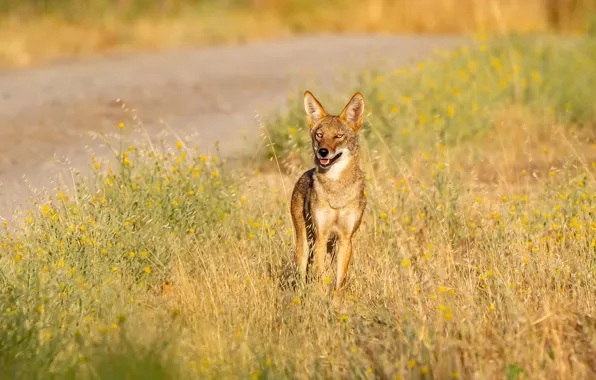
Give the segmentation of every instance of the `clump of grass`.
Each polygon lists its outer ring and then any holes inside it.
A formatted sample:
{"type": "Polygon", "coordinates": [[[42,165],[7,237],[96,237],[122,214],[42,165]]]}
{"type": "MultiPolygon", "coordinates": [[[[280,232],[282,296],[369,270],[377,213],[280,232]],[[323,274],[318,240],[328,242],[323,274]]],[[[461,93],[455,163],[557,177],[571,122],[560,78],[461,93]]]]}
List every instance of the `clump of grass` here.
{"type": "MultiPolygon", "coordinates": [[[[396,68],[394,72],[378,72],[367,70],[353,78],[356,86],[353,90],[362,91],[367,103],[367,120],[369,127],[365,130],[367,143],[376,148],[383,146],[393,155],[410,158],[422,153],[415,150],[442,143],[452,147],[478,143],[494,130],[501,114],[515,108],[517,113],[531,114],[543,124],[565,124],[574,127],[593,127],[596,119],[596,109],[593,104],[592,88],[596,85],[596,75],[593,69],[596,65],[596,40],[590,37],[557,41],[551,37],[534,38],[526,35],[480,41],[456,51],[439,52],[434,56],[411,67],[396,68]]],[[[303,121],[302,93],[291,100],[289,113],[275,116],[267,125],[275,150],[264,152],[269,159],[275,154],[284,158],[299,153],[302,160],[310,160],[310,138],[303,121]]],[[[339,110],[344,100],[336,97],[327,100],[339,110]]]]}
{"type": "MultiPolygon", "coordinates": [[[[328,377],[375,378],[480,378],[528,376],[590,377],[595,373],[596,237],[596,151],[593,147],[593,114],[586,99],[594,70],[576,70],[591,65],[588,39],[557,47],[554,40],[487,41],[408,70],[363,74],[360,90],[365,93],[370,114],[361,137],[369,203],[357,237],[346,290],[338,294],[327,294],[311,284],[294,283],[292,229],[288,209],[289,192],[299,172],[307,167],[308,147],[299,135],[304,133],[298,106],[269,131],[280,155],[296,157],[285,174],[255,174],[254,168],[229,169],[223,159],[206,156],[183,142],[157,149],[143,142],[126,143],[128,125],[123,125],[114,163],[94,157],[89,177],[76,176],[76,189],[57,189],[49,199],[37,199],[0,233],[0,319],[3,368],[21,368],[20,358],[36,358],[23,377],[80,373],[110,377],[146,368],[157,377],[262,378],[328,377]],[[103,344],[114,344],[115,349],[95,358],[103,344]],[[164,339],[170,345],[163,356],[159,347],[164,339]],[[155,360],[154,367],[136,365],[155,360]],[[127,364],[108,368],[106,362],[127,364]]],[[[339,94],[330,102],[341,108],[345,99],[339,94]]]]}

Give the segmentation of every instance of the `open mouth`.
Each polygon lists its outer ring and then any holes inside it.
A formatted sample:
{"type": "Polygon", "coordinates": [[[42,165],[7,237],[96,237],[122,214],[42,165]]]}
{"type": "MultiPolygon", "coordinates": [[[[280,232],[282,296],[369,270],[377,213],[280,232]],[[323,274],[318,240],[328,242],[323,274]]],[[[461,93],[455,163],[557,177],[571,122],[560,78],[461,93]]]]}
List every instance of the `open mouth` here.
{"type": "Polygon", "coordinates": [[[321,167],[329,167],[341,157],[342,153],[341,151],[339,154],[337,154],[332,158],[331,159],[327,158],[318,158],[319,163],[321,167]]]}

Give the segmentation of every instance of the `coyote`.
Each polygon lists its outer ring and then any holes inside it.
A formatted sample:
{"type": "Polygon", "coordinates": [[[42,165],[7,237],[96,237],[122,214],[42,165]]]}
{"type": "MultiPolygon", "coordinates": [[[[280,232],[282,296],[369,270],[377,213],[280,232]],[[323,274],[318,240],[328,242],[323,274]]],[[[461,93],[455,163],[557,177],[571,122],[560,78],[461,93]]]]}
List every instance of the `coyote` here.
{"type": "Polygon", "coordinates": [[[363,96],[359,93],[354,94],[339,116],[328,115],[324,108],[310,92],[306,91],[304,95],[304,104],[311,135],[315,167],[304,173],[295,184],[291,200],[291,213],[296,236],[296,262],[300,273],[305,279],[311,252],[314,253],[314,260],[318,273],[322,277],[325,272],[325,258],[331,246],[339,243],[337,251],[337,270],[335,287],[336,291],[343,285],[352,254],[352,237],[359,227],[366,204],[364,192],[364,174],[360,167],[359,158],[359,142],[357,133],[363,123],[364,105],[363,96]]]}

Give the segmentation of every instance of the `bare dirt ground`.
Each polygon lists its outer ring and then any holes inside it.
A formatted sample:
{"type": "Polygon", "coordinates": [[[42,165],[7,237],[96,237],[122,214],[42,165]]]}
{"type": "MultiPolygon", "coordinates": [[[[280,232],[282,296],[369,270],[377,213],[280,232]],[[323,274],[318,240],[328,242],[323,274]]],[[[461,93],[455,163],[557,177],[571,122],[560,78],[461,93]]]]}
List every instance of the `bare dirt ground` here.
{"type": "Polygon", "coordinates": [[[31,194],[31,190],[72,184],[67,172],[70,167],[84,168],[89,164],[91,152],[106,154],[98,139],[92,139],[90,132],[117,131],[117,123],[128,118],[115,99],[121,99],[130,107],[135,108],[152,138],[156,137],[169,125],[180,136],[197,135],[196,142],[202,149],[211,149],[215,141],[221,141],[224,155],[236,152],[245,144],[243,134],[256,143],[260,133],[256,115],[262,115],[284,105],[288,95],[298,89],[347,91],[348,83],[335,81],[342,70],[360,70],[382,64],[401,66],[429,54],[435,49],[450,48],[465,42],[464,38],[444,36],[332,36],[326,35],[286,39],[240,46],[212,47],[182,51],[111,56],[98,59],[58,62],[48,66],[17,70],[0,71],[0,218],[10,218],[11,212],[31,194]]]}

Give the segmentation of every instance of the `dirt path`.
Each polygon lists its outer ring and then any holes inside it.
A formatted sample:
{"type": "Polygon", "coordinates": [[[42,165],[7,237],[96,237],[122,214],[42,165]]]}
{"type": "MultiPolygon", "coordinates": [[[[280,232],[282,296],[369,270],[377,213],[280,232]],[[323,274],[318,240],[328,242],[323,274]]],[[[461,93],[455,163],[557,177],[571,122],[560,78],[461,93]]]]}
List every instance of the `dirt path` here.
{"type": "Polygon", "coordinates": [[[4,217],[30,194],[29,189],[54,187],[69,167],[83,167],[89,163],[90,150],[99,151],[100,145],[90,137],[89,131],[115,131],[117,123],[126,116],[115,100],[119,98],[135,108],[153,137],[165,128],[162,119],[182,136],[199,132],[199,146],[207,149],[217,140],[224,142],[223,149],[226,154],[233,152],[243,144],[241,132],[245,132],[249,137],[258,138],[259,132],[255,116],[283,106],[289,93],[298,89],[330,90],[341,69],[361,70],[384,58],[393,65],[404,65],[414,58],[429,54],[434,49],[450,48],[465,41],[459,37],[427,37],[313,36],[240,46],[216,47],[174,52],[113,56],[100,59],[58,63],[44,67],[0,72],[0,218],[4,217]]]}

